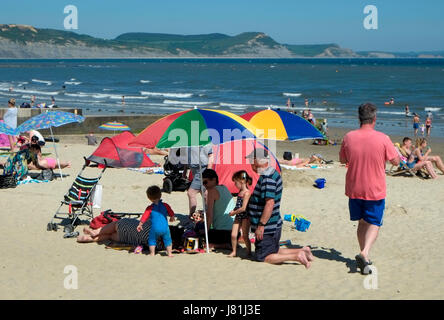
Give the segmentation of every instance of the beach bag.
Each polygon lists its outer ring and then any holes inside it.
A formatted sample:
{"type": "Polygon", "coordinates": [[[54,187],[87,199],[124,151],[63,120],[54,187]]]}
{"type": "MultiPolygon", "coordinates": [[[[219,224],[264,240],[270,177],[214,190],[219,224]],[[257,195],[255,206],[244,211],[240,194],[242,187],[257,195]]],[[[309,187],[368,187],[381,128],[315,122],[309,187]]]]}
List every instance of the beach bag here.
{"type": "Polygon", "coordinates": [[[98,216],[92,219],[90,223],[90,228],[95,229],[101,228],[102,227],[112,222],[116,221],[120,219],[120,216],[113,213],[111,209],[107,209],[109,210],[104,211],[98,216]]]}
{"type": "Polygon", "coordinates": [[[283,154],[283,159],[288,161],[292,160],[292,153],[288,151],[285,151],[283,154]]]}
{"type": "Polygon", "coordinates": [[[17,180],[13,174],[8,174],[10,175],[0,175],[0,189],[12,188],[16,188],[17,184],[17,180]]]}

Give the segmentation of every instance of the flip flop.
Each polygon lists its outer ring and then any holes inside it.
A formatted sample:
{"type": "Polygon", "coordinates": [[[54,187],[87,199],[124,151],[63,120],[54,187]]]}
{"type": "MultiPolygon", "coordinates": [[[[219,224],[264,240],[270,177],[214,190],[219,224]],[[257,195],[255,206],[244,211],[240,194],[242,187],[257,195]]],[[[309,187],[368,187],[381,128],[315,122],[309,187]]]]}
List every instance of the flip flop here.
{"type": "Polygon", "coordinates": [[[371,263],[369,260],[368,262],[359,254],[360,255],[356,255],[355,257],[357,264],[358,268],[361,270],[361,274],[363,275],[367,275],[372,273],[371,269],[367,266],[371,265],[371,263]]]}

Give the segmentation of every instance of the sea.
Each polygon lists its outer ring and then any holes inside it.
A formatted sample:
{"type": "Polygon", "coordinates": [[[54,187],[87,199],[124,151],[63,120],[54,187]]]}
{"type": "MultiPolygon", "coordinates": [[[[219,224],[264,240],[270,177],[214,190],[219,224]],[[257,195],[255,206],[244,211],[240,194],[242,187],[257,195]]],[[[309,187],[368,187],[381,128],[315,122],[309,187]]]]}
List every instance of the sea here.
{"type": "Polygon", "coordinates": [[[315,118],[327,119],[329,127],[357,128],[358,124],[357,111],[360,103],[371,102],[378,106],[377,129],[388,134],[413,136],[412,117],[405,114],[405,104],[409,106],[410,112],[420,114],[421,124],[425,122],[427,111],[433,114],[432,136],[444,137],[444,59],[111,59],[71,60],[0,60],[0,105],[6,106],[8,98],[15,98],[19,106],[24,102],[30,103],[31,97],[35,96],[35,105],[51,105],[53,100],[58,107],[81,108],[84,115],[103,115],[168,114],[196,107],[230,111],[239,115],[268,108],[286,110],[288,102],[299,115],[305,107],[305,98],[315,118]],[[395,103],[386,105],[392,98],[395,103]]]}

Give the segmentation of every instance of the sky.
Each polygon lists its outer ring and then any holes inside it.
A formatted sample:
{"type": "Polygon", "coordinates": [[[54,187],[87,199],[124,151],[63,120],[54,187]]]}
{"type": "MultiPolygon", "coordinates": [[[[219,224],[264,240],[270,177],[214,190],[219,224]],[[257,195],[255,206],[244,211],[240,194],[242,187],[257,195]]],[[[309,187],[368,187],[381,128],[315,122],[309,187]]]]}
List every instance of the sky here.
{"type": "Polygon", "coordinates": [[[253,31],[266,33],[279,43],[294,44],[311,44],[336,43],[343,47],[357,51],[376,50],[396,52],[444,50],[444,1],[440,0],[260,0],[130,0],[108,0],[17,0],[13,1],[2,1],[0,11],[0,24],[24,24],[42,28],[64,29],[64,21],[67,15],[63,12],[66,5],[75,5],[78,10],[78,30],[71,30],[79,33],[107,39],[111,39],[125,32],[143,32],[185,34],[223,33],[230,35],[253,31]],[[378,16],[378,30],[365,30],[363,22],[367,15],[363,9],[368,5],[376,5],[378,16]]]}

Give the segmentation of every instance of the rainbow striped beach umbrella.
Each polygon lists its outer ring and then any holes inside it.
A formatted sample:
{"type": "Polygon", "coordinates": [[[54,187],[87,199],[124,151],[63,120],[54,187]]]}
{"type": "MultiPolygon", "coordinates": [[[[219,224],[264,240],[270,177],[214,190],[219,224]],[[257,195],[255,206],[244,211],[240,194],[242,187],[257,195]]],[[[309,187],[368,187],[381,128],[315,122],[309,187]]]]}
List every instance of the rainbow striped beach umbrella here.
{"type": "Polygon", "coordinates": [[[114,121],[115,122],[108,122],[98,127],[101,129],[113,131],[130,131],[130,127],[122,123],[114,121]]]}
{"type": "MultiPolygon", "coordinates": [[[[195,108],[170,115],[160,119],[149,126],[131,141],[127,144],[130,146],[145,147],[150,148],[155,147],[159,148],[184,147],[199,147],[199,153],[200,155],[200,147],[210,144],[217,145],[227,141],[241,140],[250,138],[254,139],[256,138],[254,134],[255,128],[245,120],[234,114],[227,111],[204,109],[199,109],[195,108]]],[[[206,243],[209,244],[207,225],[206,210],[205,205],[203,207],[206,243]]],[[[201,185],[202,203],[205,203],[205,194],[202,183],[201,185]]],[[[202,182],[201,157],[199,156],[199,170],[202,182]]],[[[207,244],[207,253],[209,253],[209,247],[207,244]]]]}
{"type": "Polygon", "coordinates": [[[255,128],[247,121],[236,115],[227,111],[196,108],[171,114],[156,121],[145,129],[129,143],[130,146],[151,148],[155,147],[160,148],[183,147],[204,146],[208,144],[219,144],[230,140],[256,138],[254,134],[255,128]],[[228,134],[233,132],[233,136],[228,134]]]}
{"type": "Polygon", "coordinates": [[[294,141],[308,139],[322,139],[326,137],[315,127],[305,119],[289,112],[278,110],[267,109],[248,113],[240,116],[259,130],[263,132],[263,138],[281,141],[286,140],[294,141]]]}

